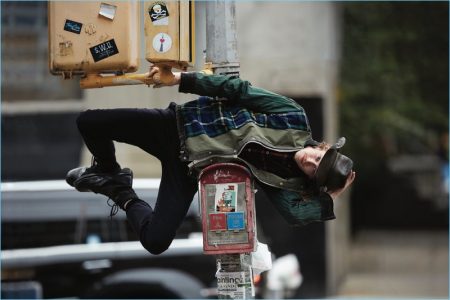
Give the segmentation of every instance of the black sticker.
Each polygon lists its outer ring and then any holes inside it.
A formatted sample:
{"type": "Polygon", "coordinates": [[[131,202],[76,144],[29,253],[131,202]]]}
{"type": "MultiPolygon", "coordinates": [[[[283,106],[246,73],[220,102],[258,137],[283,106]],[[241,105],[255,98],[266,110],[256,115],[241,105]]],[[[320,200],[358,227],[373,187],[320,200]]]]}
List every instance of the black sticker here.
{"type": "Polygon", "coordinates": [[[170,15],[169,14],[166,4],[163,2],[157,2],[153,4],[152,5],[148,11],[152,22],[158,21],[162,19],[166,18],[170,15]]]}
{"type": "Polygon", "coordinates": [[[64,27],[64,30],[67,31],[72,32],[78,34],[80,34],[81,30],[83,24],[78,22],[67,19],[66,20],[64,27]]]}
{"type": "Polygon", "coordinates": [[[111,56],[119,53],[119,52],[115,43],[114,39],[112,39],[103,43],[102,43],[90,48],[90,51],[92,55],[95,62],[105,59],[111,56]]]}

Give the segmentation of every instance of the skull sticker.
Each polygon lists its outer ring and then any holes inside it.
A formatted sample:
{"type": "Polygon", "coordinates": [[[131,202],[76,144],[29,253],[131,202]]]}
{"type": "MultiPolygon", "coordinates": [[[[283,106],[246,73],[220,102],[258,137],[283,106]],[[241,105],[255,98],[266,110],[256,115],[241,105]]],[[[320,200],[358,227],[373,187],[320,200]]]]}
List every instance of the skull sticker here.
{"type": "Polygon", "coordinates": [[[158,25],[168,25],[169,16],[169,12],[165,3],[163,2],[157,2],[150,5],[148,12],[153,25],[157,26],[158,25]]]}

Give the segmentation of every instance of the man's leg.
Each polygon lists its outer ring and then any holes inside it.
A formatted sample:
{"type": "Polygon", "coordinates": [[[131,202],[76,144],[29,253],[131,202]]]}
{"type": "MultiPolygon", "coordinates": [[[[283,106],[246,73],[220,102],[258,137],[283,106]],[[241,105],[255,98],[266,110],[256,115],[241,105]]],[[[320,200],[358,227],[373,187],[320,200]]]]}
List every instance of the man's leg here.
{"type": "Polygon", "coordinates": [[[113,141],[122,142],[137,146],[161,160],[175,144],[178,148],[179,140],[177,133],[175,111],[171,108],[166,109],[117,109],[89,110],[80,114],[77,120],[78,127],[87,147],[94,156],[92,167],[82,167],[71,170],[66,177],[67,183],[80,191],[91,191],[104,194],[111,198],[117,189],[115,186],[120,185],[122,188],[131,187],[132,179],[132,173],[130,169],[121,169],[116,160],[113,141]],[[115,187],[111,191],[110,186],[115,187]]]}
{"type": "Polygon", "coordinates": [[[88,110],[80,114],[77,120],[77,125],[87,147],[103,170],[108,171],[112,171],[120,169],[115,156],[115,149],[113,141],[121,142],[137,146],[160,159],[167,153],[167,147],[171,147],[174,145],[168,139],[168,135],[172,135],[174,127],[176,133],[176,124],[175,113],[170,109],[100,109],[98,110],[88,110]]]}
{"type": "Polygon", "coordinates": [[[80,115],[77,123],[88,148],[100,163],[111,168],[117,163],[115,158],[113,140],[134,145],[139,147],[158,158],[162,164],[162,177],[157,200],[154,210],[145,202],[137,198],[131,187],[127,188],[133,199],[123,197],[119,206],[126,211],[128,220],[139,237],[143,246],[151,253],[158,254],[166,250],[170,245],[175,236],[176,232],[187,212],[197,189],[197,182],[189,176],[187,164],[179,161],[179,139],[176,124],[175,112],[171,109],[162,110],[154,109],[149,110],[117,109],[113,110],[100,110],[88,111],[80,115]]]}
{"type": "Polygon", "coordinates": [[[172,110],[168,110],[167,114],[172,115],[173,121],[159,125],[157,129],[162,136],[154,139],[149,139],[151,145],[146,145],[142,146],[143,149],[157,157],[161,161],[162,167],[162,175],[157,200],[154,208],[152,208],[145,202],[139,199],[135,199],[129,202],[126,208],[127,219],[131,224],[134,230],[138,235],[143,246],[152,254],[159,254],[167,250],[174,238],[177,230],[184,219],[195,194],[197,190],[197,184],[196,180],[188,175],[188,170],[187,163],[181,162],[179,158],[180,144],[176,123],[175,112],[172,110]]]}
{"type": "Polygon", "coordinates": [[[143,246],[152,254],[159,254],[165,251],[170,245],[175,236],[177,230],[181,224],[187,212],[197,190],[197,184],[196,180],[188,176],[188,167],[175,156],[173,159],[169,159],[162,162],[162,177],[156,204],[154,210],[145,202],[141,200],[133,200],[127,208],[126,212],[128,219],[135,231],[138,235],[143,246]]]}

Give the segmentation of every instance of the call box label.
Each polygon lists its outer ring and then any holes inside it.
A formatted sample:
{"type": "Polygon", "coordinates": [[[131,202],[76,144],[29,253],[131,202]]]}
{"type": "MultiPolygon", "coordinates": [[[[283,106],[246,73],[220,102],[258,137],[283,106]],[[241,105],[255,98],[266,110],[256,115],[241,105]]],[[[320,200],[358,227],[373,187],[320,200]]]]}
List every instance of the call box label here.
{"type": "Polygon", "coordinates": [[[232,213],[227,213],[227,224],[228,230],[240,230],[245,229],[244,214],[244,212],[230,212],[232,213]]]}
{"type": "Polygon", "coordinates": [[[226,214],[220,213],[211,213],[213,214],[209,214],[209,230],[215,230],[213,231],[220,230],[227,230],[227,221],[226,214]]]}

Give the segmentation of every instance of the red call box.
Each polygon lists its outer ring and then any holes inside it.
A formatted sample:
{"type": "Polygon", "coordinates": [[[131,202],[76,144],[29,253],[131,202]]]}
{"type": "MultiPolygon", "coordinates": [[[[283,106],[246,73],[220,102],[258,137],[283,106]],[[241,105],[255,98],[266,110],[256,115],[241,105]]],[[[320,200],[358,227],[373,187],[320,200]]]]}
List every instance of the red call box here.
{"type": "Polygon", "coordinates": [[[219,254],[248,253],[254,251],[256,225],[254,205],[254,201],[253,182],[251,174],[247,168],[241,165],[233,163],[217,163],[209,166],[202,170],[199,177],[200,187],[199,186],[202,216],[203,238],[203,248],[205,254],[211,254],[215,255],[219,254]]]}

